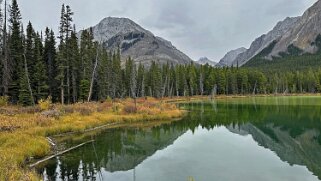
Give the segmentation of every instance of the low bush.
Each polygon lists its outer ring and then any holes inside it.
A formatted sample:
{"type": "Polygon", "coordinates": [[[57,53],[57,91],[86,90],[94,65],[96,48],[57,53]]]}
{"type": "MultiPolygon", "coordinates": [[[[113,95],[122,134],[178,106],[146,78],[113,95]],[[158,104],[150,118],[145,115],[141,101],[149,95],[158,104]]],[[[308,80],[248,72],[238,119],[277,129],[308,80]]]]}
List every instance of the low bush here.
{"type": "Polygon", "coordinates": [[[123,109],[124,113],[129,114],[136,113],[137,111],[135,104],[126,104],[124,107],[124,111],[123,109]]]}
{"type": "Polygon", "coordinates": [[[46,99],[41,99],[38,103],[39,106],[41,110],[45,111],[50,109],[52,106],[52,98],[50,96],[46,99]]]}
{"type": "Polygon", "coordinates": [[[8,104],[8,97],[6,96],[0,96],[0,107],[7,106],[8,104]]]}

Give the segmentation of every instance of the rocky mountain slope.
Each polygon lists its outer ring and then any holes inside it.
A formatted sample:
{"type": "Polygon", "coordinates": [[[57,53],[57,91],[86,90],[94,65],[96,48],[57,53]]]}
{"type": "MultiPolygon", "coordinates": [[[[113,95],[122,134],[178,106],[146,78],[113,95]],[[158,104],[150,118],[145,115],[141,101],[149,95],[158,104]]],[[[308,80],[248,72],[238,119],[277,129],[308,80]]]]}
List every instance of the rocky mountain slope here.
{"type": "Polygon", "coordinates": [[[318,35],[321,33],[321,1],[319,0],[311,7],[300,17],[298,19],[294,26],[283,35],[277,43],[270,54],[270,56],[276,56],[281,52],[286,52],[288,47],[291,45],[293,45],[298,48],[302,50],[304,51],[302,52],[315,53],[317,50],[317,48],[313,43],[318,35]]]}
{"type": "MultiPolygon", "coordinates": [[[[104,19],[98,24],[92,28],[95,40],[102,43],[107,49],[113,51],[120,47],[121,49],[121,56],[122,60],[126,60],[130,56],[137,63],[142,63],[147,66],[151,64],[152,60],[163,64],[168,62],[172,64],[187,64],[193,62],[190,58],[175,47],[168,41],[154,35],[150,31],[146,30],[131,20],[127,18],[119,18],[109,17],[104,19]]],[[[81,32],[77,35],[80,36],[81,32]]]]}
{"type": "Polygon", "coordinates": [[[318,0],[314,5],[307,10],[305,12],[302,16],[289,18],[289,17],[282,21],[278,22],[276,26],[269,32],[261,36],[253,41],[249,49],[244,52],[239,54],[233,61],[232,65],[237,65],[241,66],[247,63],[251,59],[268,47],[269,47],[269,52],[264,52],[268,54],[263,58],[270,60],[274,57],[280,56],[280,53],[288,53],[288,48],[291,46],[301,49],[303,53],[315,53],[318,49],[314,43],[316,38],[321,32],[321,0],[318,0]],[[273,44],[273,46],[269,46],[273,44]]]}
{"type": "Polygon", "coordinates": [[[211,60],[210,61],[207,57],[203,57],[201,58],[197,61],[196,62],[197,64],[204,65],[208,64],[209,65],[213,67],[216,66],[217,62],[215,62],[211,60]]]}
{"type": "Polygon", "coordinates": [[[231,66],[234,61],[239,54],[240,56],[240,54],[245,52],[246,50],[247,52],[247,49],[243,47],[241,48],[239,48],[235,50],[233,50],[227,53],[219,62],[216,66],[218,67],[222,67],[231,66]]]}
{"type": "Polygon", "coordinates": [[[239,67],[243,65],[252,58],[259,53],[265,48],[269,46],[273,41],[277,41],[279,39],[291,29],[294,27],[297,22],[299,18],[298,17],[290,18],[289,17],[284,20],[279,22],[278,22],[276,26],[269,32],[268,33],[261,36],[252,42],[252,43],[249,49],[242,53],[237,56],[231,65],[235,65],[239,64],[239,67]]]}

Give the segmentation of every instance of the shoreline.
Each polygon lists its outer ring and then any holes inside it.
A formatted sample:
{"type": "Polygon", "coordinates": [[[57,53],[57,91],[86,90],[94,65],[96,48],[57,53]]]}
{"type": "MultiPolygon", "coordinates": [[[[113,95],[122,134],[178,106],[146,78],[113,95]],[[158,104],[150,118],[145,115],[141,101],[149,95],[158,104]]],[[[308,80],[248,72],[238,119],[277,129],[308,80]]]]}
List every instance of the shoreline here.
{"type": "Polygon", "coordinates": [[[137,99],[137,105],[134,105],[133,100],[129,99],[114,102],[96,103],[85,103],[70,105],[53,105],[52,110],[58,110],[60,116],[45,116],[41,113],[45,111],[40,111],[34,107],[26,108],[11,106],[1,108],[0,121],[0,127],[9,127],[10,129],[0,132],[0,180],[40,180],[34,169],[29,169],[28,165],[53,154],[53,150],[47,138],[53,137],[59,135],[64,135],[81,134],[97,130],[121,127],[123,125],[137,124],[145,122],[160,122],[166,120],[170,120],[183,117],[185,112],[177,108],[175,104],[167,103],[161,100],[150,98],[146,99],[137,99]]]}
{"type": "MultiPolygon", "coordinates": [[[[28,178],[28,180],[40,180],[34,170],[30,170],[28,165],[47,157],[55,154],[55,150],[48,139],[54,139],[58,137],[66,137],[79,134],[80,135],[101,130],[124,127],[133,125],[134,126],[140,125],[144,123],[157,124],[164,124],[175,120],[184,116],[187,110],[179,109],[175,104],[184,102],[208,100],[212,100],[210,96],[194,96],[192,97],[178,97],[158,99],[150,98],[146,99],[142,98],[138,99],[136,109],[133,100],[129,99],[113,102],[97,103],[99,102],[83,103],[79,103],[71,105],[52,105],[51,110],[57,110],[61,115],[44,116],[42,111],[35,107],[30,107],[26,108],[15,106],[0,107],[0,172],[0,180],[19,180],[22,178],[28,178]]],[[[213,98],[218,100],[238,98],[261,97],[278,97],[321,96],[321,94],[275,94],[271,95],[220,95],[213,98]]]]}

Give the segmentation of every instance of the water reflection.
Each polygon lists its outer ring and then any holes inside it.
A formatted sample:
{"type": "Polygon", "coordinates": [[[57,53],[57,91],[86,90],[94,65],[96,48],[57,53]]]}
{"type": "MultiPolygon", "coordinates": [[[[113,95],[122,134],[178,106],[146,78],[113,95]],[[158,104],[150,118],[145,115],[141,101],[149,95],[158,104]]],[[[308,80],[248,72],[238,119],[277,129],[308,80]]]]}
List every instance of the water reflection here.
{"type": "MultiPolygon", "coordinates": [[[[79,149],[47,162],[37,168],[39,173],[43,175],[46,180],[104,180],[106,173],[114,173],[118,174],[118,178],[125,176],[134,180],[136,179],[135,169],[145,160],[155,154],[158,150],[162,150],[172,144],[178,138],[190,130],[194,133],[199,130],[200,127],[205,130],[212,130],[218,127],[224,127],[235,135],[246,136],[250,135],[259,145],[276,153],[281,160],[291,165],[300,165],[305,166],[315,175],[321,179],[321,121],[321,113],[320,98],[257,98],[253,99],[239,99],[181,104],[181,107],[190,110],[189,114],[181,121],[154,127],[136,128],[125,128],[108,130],[93,137],[96,141],[79,149]]],[[[194,143],[183,143],[191,145],[194,143]]]]}

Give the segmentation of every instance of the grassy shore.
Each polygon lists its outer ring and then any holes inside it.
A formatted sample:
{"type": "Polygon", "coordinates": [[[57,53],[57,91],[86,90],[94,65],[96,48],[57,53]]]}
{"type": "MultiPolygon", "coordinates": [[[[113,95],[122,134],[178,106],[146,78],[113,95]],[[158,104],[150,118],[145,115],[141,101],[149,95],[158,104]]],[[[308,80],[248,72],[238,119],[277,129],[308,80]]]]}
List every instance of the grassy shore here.
{"type": "Polygon", "coordinates": [[[110,124],[115,127],[115,124],[134,123],[145,121],[165,120],[182,117],[184,112],[178,109],[174,104],[166,103],[163,101],[149,98],[147,99],[138,99],[136,106],[133,100],[129,99],[116,101],[115,102],[107,101],[103,103],[81,103],[70,105],[48,105],[43,108],[42,106],[30,107],[6,106],[0,107],[0,180],[39,180],[38,176],[34,171],[29,169],[27,165],[35,160],[46,156],[52,153],[51,147],[46,137],[62,134],[71,133],[81,133],[97,127],[110,124]]]}

